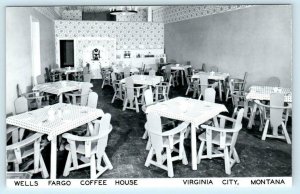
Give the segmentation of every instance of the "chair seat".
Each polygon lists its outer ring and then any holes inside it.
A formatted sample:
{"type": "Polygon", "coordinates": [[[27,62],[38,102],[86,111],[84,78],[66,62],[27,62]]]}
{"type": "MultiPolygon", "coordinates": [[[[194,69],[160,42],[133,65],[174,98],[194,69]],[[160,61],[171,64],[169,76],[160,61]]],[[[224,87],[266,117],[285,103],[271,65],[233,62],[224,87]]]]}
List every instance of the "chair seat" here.
{"type": "MultiPolygon", "coordinates": [[[[220,145],[220,132],[212,131],[212,143],[218,145],[220,145]]],[[[230,146],[232,139],[232,137],[227,135],[226,138],[225,144],[226,146],[230,146]]],[[[201,134],[197,137],[202,141],[207,141],[206,134],[205,132],[201,134]]]]}

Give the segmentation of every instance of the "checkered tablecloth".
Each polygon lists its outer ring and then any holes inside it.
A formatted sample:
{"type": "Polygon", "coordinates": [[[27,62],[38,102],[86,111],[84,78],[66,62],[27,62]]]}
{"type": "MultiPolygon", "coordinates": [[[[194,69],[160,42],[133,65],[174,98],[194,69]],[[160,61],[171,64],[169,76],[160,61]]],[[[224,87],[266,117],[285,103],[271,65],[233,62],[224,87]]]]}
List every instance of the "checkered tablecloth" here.
{"type": "Polygon", "coordinates": [[[210,73],[205,72],[199,72],[195,74],[192,77],[192,79],[199,79],[201,74],[205,74],[209,75],[208,79],[219,80],[225,80],[228,76],[229,78],[229,74],[227,73],[223,73],[215,72],[213,73],[209,72],[210,73]]]}
{"type": "MultiPolygon", "coordinates": [[[[154,86],[158,84],[162,81],[164,80],[162,76],[157,76],[141,75],[133,75],[129,77],[132,78],[135,85],[136,84],[145,85],[149,85],[154,86]]],[[[121,83],[125,83],[126,78],[121,80],[121,83]]]]}
{"type": "Polygon", "coordinates": [[[54,105],[46,107],[32,111],[16,115],[6,118],[6,123],[12,125],[48,135],[48,139],[51,140],[56,136],[64,133],[70,130],[85,124],[103,116],[104,112],[100,109],[91,108],[83,106],[80,106],[62,103],[59,103],[54,105]],[[48,115],[51,112],[55,114],[52,121],[48,115]]]}
{"type": "Polygon", "coordinates": [[[223,112],[228,112],[227,108],[222,104],[213,103],[194,99],[182,97],[177,97],[148,107],[147,106],[146,113],[153,112],[158,114],[163,117],[177,120],[184,121],[197,125],[201,124],[223,112]]]}
{"type": "Polygon", "coordinates": [[[246,99],[251,100],[270,100],[270,94],[273,93],[277,92],[285,94],[284,95],[284,101],[287,102],[292,102],[292,92],[291,88],[286,88],[266,86],[252,86],[249,88],[249,92],[246,96],[246,99]]]}
{"type": "MultiPolygon", "coordinates": [[[[118,67],[113,67],[113,72],[120,74],[120,73],[124,72],[124,68],[118,67]]],[[[133,66],[130,70],[131,73],[136,73],[140,71],[136,68],[134,67],[133,66]]]]}
{"type": "MultiPolygon", "coordinates": [[[[184,70],[192,67],[190,66],[192,65],[171,65],[171,70],[184,70]]],[[[167,67],[163,66],[162,69],[163,70],[167,67]]]]}
{"type": "MultiPolygon", "coordinates": [[[[39,91],[54,94],[59,95],[66,92],[77,90],[81,89],[82,83],[87,84],[83,82],[69,81],[59,81],[57,82],[50,82],[36,85],[33,89],[35,91],[39,91]]],[[[94,87],[93,86],[90,82],[90,87],[94,87]]]]}

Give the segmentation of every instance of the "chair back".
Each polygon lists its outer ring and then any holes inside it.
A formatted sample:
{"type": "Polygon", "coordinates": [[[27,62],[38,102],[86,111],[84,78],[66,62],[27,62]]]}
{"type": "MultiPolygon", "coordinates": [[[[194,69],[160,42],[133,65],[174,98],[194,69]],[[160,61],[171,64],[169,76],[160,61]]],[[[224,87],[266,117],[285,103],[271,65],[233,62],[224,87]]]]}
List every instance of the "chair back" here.
{"type": "Polygon", "coordinates": [[[201,94],[204,94],[205,92],[205,90],[208,86],[208,79],[209,75],[206,73],[203,73],[199,74],[200,85],[201,89],[200,87],[201,91],[201,94]]]}
{"type": "Polygon", "coordinates": [[[86,82],[91,82],[91,74],[83,74],[83,81],[86,82]]]}
{"type": "Polygon", "coordinates": [[[23,96],[22,96],[18,98],[17,98],[14,103],[15,109],[15,114],[20,114],[26,112],[28,112],[28,103],[27,99],[23,96]]]}
{"type": "Polygon", "coordinates": [[[234,107],[244,107],[245,99],[245,93],[242,91],[235,91],[231,93],[232,96],[232,100],[234,107]]]}
{"type": "Polygon", "coordinates": [[[84,74],[89,74],[89,67],[87,66],[86,65],[83,69],[83,74],[86,75],[84,74]]]}
{"type": "Polygon", "coordinates": [[[87,106],[91,108],[97,108],[98,98],[98,94],[95,92],[90,92],[88,96],[88,101],[87,106]]]}
{"type": "Polygon", "coordinates": [[[218,72],[218,67],[216,66],[211,66],[210,71],[214,72],[218,72]]]}
{"type": "Polygon", "coordinates": [[[126,95],[127,97],[130,102],[132,102],[134,99],[134,90],[133,86],[134,88],[134,83],[132,78],[128,77],[125,79],[126,95]]]}
{"type": "Polygon", "coordinates": [[[86,106],[88,101],[88,96],[90,92],[91,89],[90,88],[91,84],[88,82],[83,82],[81,88],[81,96],[80,103],[82,106],[86,106]]]}
{"type": "Polygon", "coordinates": [[[115,72],[112,72],[111,74],[111,78],[112,82],[117,81],[116,75],[115,72]]]}
{"type": "Polygon", "coordinates": [[[37,84],[41,84],[45,83],[45,79],[43,75],[38,75],[36,78],[37,84]]]}
{"type": "Polygon", "coordinates": [[[145,104],[148,105],[153,104],[153,94],[152,89],[148,89],[146,90],[145,90],[144,94],[145,100],[145,104]]]}
{"type": "Polygon", "coordinates": [[[165,79],[168,80],[170,78],[171,74],[171,65],[166,65],[165,68],[165,72],[164,76],[165,74],[165,79]]]}
{"type": "Polygon", "coordinates": [[[163,148],[163,139],[162,134],[161,136],[162,130],[161,119],[159,115],[155,113],[151,112],[147,114],[147,122],[145,126],[150,138],[151,144],[155,152],[157,157],[157,161],[161,161],[161,156],[162,158],[161,152],[163,148]]]}
{"type": "Polygon", "coordinates": [[[203,63],[202,66],[202,71],[207,72],[208,72],[208,70],[205,63],[203,63]]]}
{"type": "Polygon", "coordinates": [[[126,67],[123,69],[124,73],[124,78],[130,77],[130,72],[131,68],[130,67],[126,67]]]}
{"type": "Polygon", "coordinates": [[[271,108],[274,107],[283,107],[284,105],[284,94],[280,93],[271,93],[270,98],[270,122],[272,127],[274,128],[278,128],[278,127],[282,122],[282,117],[284,109],[285,108],[271,108]]]}
{"type": "Polygon", "coordinates": [[[149,72],[149,76],[155,76],[156,75],[156,71],[153,69],[152,68],[149,72]]]}
{"type": "Polygon", "coordinates": [[[206,88],[204,94],[204,101],[210,102],[214,103],[215,101],[216,92],[214,88],[206,88]]]}
{"type": "Polygon", "coordinates": [[[280,86],[280,79],[277,77],[270,77],[267,81],[267,85],[266,83],[267,86],[278,87],[280,86]]]}

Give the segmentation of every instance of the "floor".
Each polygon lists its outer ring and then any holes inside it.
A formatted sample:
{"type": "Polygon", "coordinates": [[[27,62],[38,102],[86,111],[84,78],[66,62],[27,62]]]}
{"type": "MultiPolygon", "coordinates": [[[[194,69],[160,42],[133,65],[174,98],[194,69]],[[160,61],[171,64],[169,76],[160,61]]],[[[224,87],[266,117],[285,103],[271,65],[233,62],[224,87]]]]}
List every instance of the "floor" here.
{"type": "MultiPolygon", "coordinates": [[[[244,119],[242,129],[239,134],[236,146],[241,162],[233,166],[231,175],[225,175],[224,164],[223,159],[202,160],[198,166],[198,170],[194,171],[191,168],[190,144],[190,140],[185,141],[185,147],[187,154],[189,164],[185,166],[180,161],[174,162],[174,170],[175,178],[217,177],[261,177],[284,176],[292,176],[292,147],[282,140],[270,139],[263,141],[260,139],[262,134],[258,129],[258,125],[249,131],[246,127],[248,121],[244,119]]],[[[111,104],[113,93],[112,87],[106,86],[101,90],[101,81],[93,80],[93,90],[97,92],[99,96],[98,107],[104,111],[111,114],[112,118],[111,122],[113,129],[109,136],[109,140],[106,152],[113,166],[113,170],[106,171],[100,178],[167,178],[167,172],[155,166],[145,167],[144,165],[148,152],[145,148],[147,141],[142,139],[146,119],[143,112],[137,113],[131,110],[122,111],[122,101],[116,100],[114,104],[111,104]]],[[[82,169],[71,172],[68,177],[62,176],[67,154],[65,150],[58,153],[58,178],[90,178],[89,168],[82,169]]],[[[171,87],[170,97],[184,96],[186,87],[181,86],[171,87]]],[[[49,145],[43,152],[48,170],[50,167],[49,159],[50,149],[49,145]]],[[[230,113],[232,113],[232,107],[231,103],[225,103],[230,113]]],[[[288,129],[291,137],[291,122],[290,120],[288,129]]],[[[41,174],[36,174],[32,178],[40,178],[41,174]]],[[[189,97],[193,96],[190,93],[189,97]]]]}

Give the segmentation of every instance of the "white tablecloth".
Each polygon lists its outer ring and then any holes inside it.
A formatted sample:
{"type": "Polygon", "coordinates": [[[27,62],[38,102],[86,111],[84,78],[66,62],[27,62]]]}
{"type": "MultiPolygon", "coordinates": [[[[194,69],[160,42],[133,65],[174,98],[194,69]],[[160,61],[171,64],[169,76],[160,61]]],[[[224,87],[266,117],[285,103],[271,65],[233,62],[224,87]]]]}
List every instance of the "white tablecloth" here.
{"type": "Polygon", "coordinates": [[[282,88],[266,86],[252,86],[249,88],[249,92],[246,96],[246,99],[249,100],[256,100],[254,99],[261,100],[270,100],[270,94],[276,92],[283,93],[285,98],[285,102],[292,102],[292,92],[291,88],[282,88]]]}
{"type": "Polygon", "coordinates": [[[58,68],[56,69],[52,69],[52,71],[56,71],[66,74],[78,72],[82,72],[83,70],[83,68],[58,68]]]}
{"type": "MultiPolygon", "coordinates": [[[[63,93],[67,92],[81,89],[81,87],[84,82],[68,81],[59,81],[57,82],[50,82],[42,84],[37,84],[39,85],[34,86],[33,90],[38,91],[49,93],[53,94],[60,95],[63,93]]],[[[90,87],[94,87],[93,86],[90,82],[90,87]]]]}
{"type": "Polygon", "coordinates": [[[83,106],[80,106],[62,103],[59,103],[54,105],[46,107],[32,111],[16,115],[6,118],[6,123],[12,125],[48,135],[48,139],[51,140],[58,135],[62,134],[70,130],[85,124],[103,116],[104,112],[100,109],[91,108],[83,106]],[[49,121],[48,111],[52,109],[55,113],[54,120],[49,121]],[[61,110],[61,116],[59,113],[61,110]]]}
{"type": "Polygon", "coordinates": [[[221,73],[217,72],[213,73],[199,72],[195,74],[192,77],[192,79],[199,79],[201,74],[205,74],[209,75],[208,79],[219,80],[225,80],[228,76],[229,78],[229,74],[227,73],[221,73]]]}
{"type": "Polygon", "coordinates": [[[198,125],[203,123],[219,114],[221,112],[227,112],[227,108],[222,104],[213,103],[194,99],[182,97],[177,97],[148,107],[145,113],[154,112],[160,115],[160,116],[178,120],[189,122],[195,125],[198,125]]]}
{"type": "MultiPolygon", "coordinates": [[[[154,86],[158,84],[162,81],[164,80],[162,76],[157,76],[141,75],[133,75],[129,77],[132,78],[135,85],[136,84],[145,85],[149,85],[154,86]]],[[[127,78],[125,78],[121,80],[121,83],[125,83],[125,79],[127,78]]]]}
{"type": "MultiPolygon", "coordinates": [[[[191,68],[191,65],[171,65],[171,70],[184,70],[188,68],[191,68]]],[[[163,66],[162,69],[163,70],[167,67],[163,66]]]]}
{"type": "MultiPolygon", "coordinates": [[[[124,68],[118,67],[113,67],[113,72],[118,73],[118,74],[124,72],[124,68]]],[[[130,69],[131,74],[132,73],[140,72],[139,71],[137,68],[133,67],[130,69]]]]}

